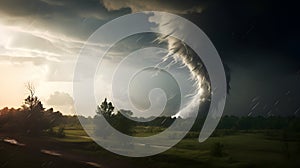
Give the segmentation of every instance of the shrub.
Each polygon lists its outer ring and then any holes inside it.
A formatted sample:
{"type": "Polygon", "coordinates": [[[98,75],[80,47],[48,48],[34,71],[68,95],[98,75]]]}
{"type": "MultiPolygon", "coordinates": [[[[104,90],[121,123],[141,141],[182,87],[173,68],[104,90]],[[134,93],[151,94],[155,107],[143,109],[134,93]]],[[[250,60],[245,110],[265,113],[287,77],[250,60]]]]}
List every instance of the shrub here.
{"type": "Polygon", "coordinates": [[[211,154],[212,156],[219,157],[223,156],[223,151],[224,145],[223,144],[219,142],[215,142],[211,147],[211,154]]]}

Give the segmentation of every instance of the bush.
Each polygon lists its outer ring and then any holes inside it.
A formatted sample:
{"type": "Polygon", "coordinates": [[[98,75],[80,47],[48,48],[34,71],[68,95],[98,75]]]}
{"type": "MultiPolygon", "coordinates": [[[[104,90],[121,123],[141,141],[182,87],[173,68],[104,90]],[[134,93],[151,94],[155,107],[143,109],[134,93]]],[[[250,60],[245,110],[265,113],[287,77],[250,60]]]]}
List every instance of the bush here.
{"type": "Polygon", "coordinates": [[[52,128],[48,129],[46,132],[48,135],[56,137],[61,138],[65,137],[65,130],[64,132],[65,128],[63,127],[59,127],[57,131],[53,131],[55,130],[52,128]]]}
{"type": "Polygon", "coordinates": [[[65,137],[65,131],[64,133],[65,128],[63,127],[59,127],[57,134],[57,138],[58,137],[62,138],[65,137]]]}
{"type": "Polygon", "coordinates": [[[223,155],[223,151],[224,145],[223,144],[219,142],[215,142],[211,147],[211,155],[217,157],[222,157],[223,155]]]}

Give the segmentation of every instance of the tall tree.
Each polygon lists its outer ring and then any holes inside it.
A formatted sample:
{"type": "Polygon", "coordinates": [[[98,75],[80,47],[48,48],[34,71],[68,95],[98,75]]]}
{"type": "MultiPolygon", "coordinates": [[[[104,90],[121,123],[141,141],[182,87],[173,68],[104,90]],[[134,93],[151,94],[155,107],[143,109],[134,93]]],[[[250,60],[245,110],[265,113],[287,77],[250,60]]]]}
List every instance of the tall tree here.
{"type": "Polygon", "coordinates": [[[121,110],[117,112],[114,113],[114,109],[115,109],[112,103],[107,101],[106,97],[103,102],[102,102],[100,106],[97,106],[97,110],[96,111],[97,115],[94,118],[95,129],[95,133],[97,136],[101,136],[105,138],[110,135],[112,131],[110,129],[107,125],[103,123],[103,118],[100,117],[104,117],[107,122],[114,128],[123,133],[128,135],[132,133],[132,128],[135,122],[129,119],[132,114],[132,112],[127,110],[121,110]]]}
{"type": "Polygon", "coordinates": [[[26,132],[27,133],[31,135],[38,135],[42,133],[42,130],[46,128],[47,126],[44,124],[47,122],[44,122],[45,118],[44,117],[44,108],[41,102],[35,94],[35,88],[33,84],[29,83],[26,86],[26,87],[29,92],[29,94],[27,98],[26,98],[23,106],[25,114],[24,128],[26,132]]]}
{"type": "Polygon", "coordinates": [[[97,112],[96,110],[97,115],[103,115],[105,117],[111,117],[114,110],[114,107],[111,102],[107,102],[107,98],[105,98],[105,99],[101,104],[100,106],[97,106],[97,112]]]}
{"type": "Polygon", "coordinates": [[[94,118],[94,122],[95,128],[94,133],[95,135],[100,137],[105,138],[110,135],[111,135],[111,132],[109,128],[103,121],[103,116],[109,123],[111,118],[111,117],[114,110],[114,107],[111,102],[107,102],[107,98],[105,98],[105,99],[101,104],[100,106],[97,106],[96,115],[94,118]]]}

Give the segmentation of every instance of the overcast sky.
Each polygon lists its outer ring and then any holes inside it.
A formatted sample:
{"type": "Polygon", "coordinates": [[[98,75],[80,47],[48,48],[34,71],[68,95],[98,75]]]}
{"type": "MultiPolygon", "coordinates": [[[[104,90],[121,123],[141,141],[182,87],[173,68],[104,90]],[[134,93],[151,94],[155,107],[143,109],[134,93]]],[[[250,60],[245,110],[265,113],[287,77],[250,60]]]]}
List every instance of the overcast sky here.
{"type": "MultiPolygon", "coordinates": [[[[299,28],[297,24],[299,17],[296,6],[286,1],[282,3],[271,1],[258,1],[249,0],[241,2],[237,0],[223,1],[175,0],[154,0],[150,1],[130,0],[25,0],[0,0],[0,75],[1,81],[0,94],[0,107],[19,107],[28,93],[25,88],[25,82],[33,82],[36,88],[36,93],[47,107],[52,107],[66,114],[74,114],[72,95],[72,82],[74,69],[77,56],[85,41],[97,28],[111,20],[123,15],[141,11],[150,10],[164,11],[177,14],[195,23],[207,34],[217,49],[224,63],[230,68],[231,76],[230,84],[231,88],[226,104],[225,114],[244,115],[271,115],[300,114],[300,65],[299,28]]],[[[102,88],[100,99],[108,96],[107,85],[99,79],[102,88]]],[[[126,45],[131,46],[133,42],[129,40],[126,45]]]]}

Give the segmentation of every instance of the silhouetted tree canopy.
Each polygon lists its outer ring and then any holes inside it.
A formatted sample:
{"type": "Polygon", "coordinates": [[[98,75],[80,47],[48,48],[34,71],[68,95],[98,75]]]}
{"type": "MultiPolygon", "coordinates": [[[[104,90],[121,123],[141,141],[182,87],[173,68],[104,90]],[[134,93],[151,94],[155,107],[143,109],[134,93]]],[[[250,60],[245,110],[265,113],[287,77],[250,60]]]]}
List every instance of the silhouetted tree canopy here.
{"type": "Polygon", "coordinates": [[[53,112],[53,108],[45,110],[42,103],[35,94],[35,87],[31,84],[27,84],[26,87],[30,94],[24,99],[24,103],[21,108],[17,109],[11,108],[12,109],[5,108],[0,111],[0,129],[4,131],[8,131],[12,133],[22,133],[32,135],[42,135],[43,131],[48,129],[58,124],[62,117],[62,114],[59,112],[53,112]]]}
{"type": "Polygon", "coordinates": [[[94,118],[95,131],[95,135],[105,138],[110,135],[111,135],[111,132],[108,126],[102,122],[101,117],[104,117],[107,122],[114,128],[123,133],[129,135],[132,133],[132,127],[134,126],[134,122],[128,118],[123,115],[126,115],[131,116],[133,112],[126,110],[124,110],[118,111],[114,113],[114,109],[115,109],[112,103],[107,101],[106,97],[103,102],[102,102],[100,106],[97,106],[96,114],[97,114],[94,118]]]}

